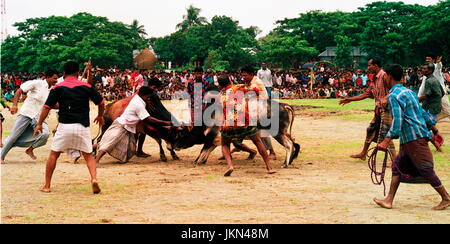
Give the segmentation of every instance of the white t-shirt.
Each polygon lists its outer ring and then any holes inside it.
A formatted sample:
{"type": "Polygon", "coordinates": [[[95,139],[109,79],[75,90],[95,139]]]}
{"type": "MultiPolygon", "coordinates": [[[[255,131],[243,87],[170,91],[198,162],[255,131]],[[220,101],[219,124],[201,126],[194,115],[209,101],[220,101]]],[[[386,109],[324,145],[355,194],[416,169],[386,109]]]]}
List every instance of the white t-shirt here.
{"type": "Polygon", "coordinates": [[[120,124],[124,125],[124,128],[130,132],[131,132],[135,134],[136,132],[136,127],[139,122],[149,117],[150,115],[146,109],[146,104],[145,102],[140,96],[136,94],[130,102],[129,104],[122,115],[117,119],[120,124]]]}
{"type": "Polygon", "coordinates": [[[48,84],[46,80],[42,80],[34,80],[28,81],[24,83],[20,86],[24,93],[27,93],[27,97],[22,107],[21,106],[20,114],[26,117],[33,119],[38,117],[48,97],[49,93],[49,89],[48,84]]]}
{"type": "Polygon", "coordinates": [[[272,79],[272,75],[270,70],[268,69],[265,70],[261,69],[260,71],[259,69],[257,76],[263,83],[265,87],[271,87],[273,86],[272,79]]]}

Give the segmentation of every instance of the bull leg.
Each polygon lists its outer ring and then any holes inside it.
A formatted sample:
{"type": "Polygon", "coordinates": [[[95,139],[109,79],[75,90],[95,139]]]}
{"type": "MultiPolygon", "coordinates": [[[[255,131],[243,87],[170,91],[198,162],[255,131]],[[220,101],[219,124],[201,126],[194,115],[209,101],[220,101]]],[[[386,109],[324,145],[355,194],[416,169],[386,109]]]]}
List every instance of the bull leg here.
{"type": "Polygon", "coordinates": [[[286,168],[292,164],[294,152],[294,143],[292,139],[286,135],[279,135],[274,138],[286,149],[286,158],[283,166],[281,167],[286,168]]]}
{"type": "Polygon", "coordinates": [[[145,141],[146,135],[147,134],[141,133],[138,138],[138,147],[137,151],[136,156],[140,158],[146,158],[150,157],[150,155],[143,152],[143,146],[145,141]]]}
{"type": "Polygon", "coordinates": [[[168,161],[163,148],[162,145],[162,140],[158,138],[159,139],[155,139],[157,142],[160,148],[160,159],[162,162],[166,162],[168,161]]]}
{"type": "Polygon", "coordinates": [[[202,150],[200,154],[196,160],[195,160],[194,164],[198,165],[205,164],[206,164],[207,161],[210,155],[215,149],[218,146],[214,145],[205,145],[202,150]]]}
{"type": "Polygon", "coordinates": [[[173,160],[177,161],[181,159],[177,156],[177,155],[175,151],[173,150],[174,149],[170,150],[171,155],[173,159],[173,160]]]}

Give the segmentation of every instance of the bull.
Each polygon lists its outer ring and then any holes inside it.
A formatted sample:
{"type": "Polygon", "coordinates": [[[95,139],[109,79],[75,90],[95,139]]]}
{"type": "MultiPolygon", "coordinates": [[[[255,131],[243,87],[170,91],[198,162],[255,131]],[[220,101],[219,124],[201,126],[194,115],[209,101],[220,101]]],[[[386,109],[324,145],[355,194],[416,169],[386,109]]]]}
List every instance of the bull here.
{"type": "MultiPolygon", "coordinates": [[[[182,135],[175,141],[174,148],[176,150],[186,149],[196,145],[203,145],[203,149],[201,150],[200,154],[194,162],[197,165],[206,163],[210,155],[215,149],[217,147],[221,145],[220,130],[218,126],[209,127],[204,125],[195,128],[189,132],[182,135]]],[[[300,144],[296,143],[292,135],[292,129],[295,117],[294,109],[288,105],[274,101],[270,101],[275,104],[273,106],[278,107],[279,113],[279,125],[278,132],[273,138],[278,142],[286,149],[286,158],[282,167],[286,168],[292,164],[296,158],[298,158],[301,148],[300,144]]],[[[238,143],[232,143],[239,149],[241,149],[238,143]]],[[[271,114],[271,106],[268,106],[268,113],[271,114]]],[[[265,129],[261,125],[257,125],[260,130],[265,129]]]]}

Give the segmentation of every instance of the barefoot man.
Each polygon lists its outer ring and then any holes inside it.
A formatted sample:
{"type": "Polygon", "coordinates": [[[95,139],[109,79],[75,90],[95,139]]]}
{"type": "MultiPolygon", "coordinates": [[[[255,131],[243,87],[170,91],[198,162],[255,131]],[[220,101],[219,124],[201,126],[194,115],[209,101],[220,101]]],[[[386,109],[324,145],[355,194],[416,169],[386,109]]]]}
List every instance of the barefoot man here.
{"type": "MultiPolygon", "coordinates": [[[[369,71],[375,74],[375,79],[365,93],[355,97],[343,99],[338,103],[341,105],[345,105],[355,101],[360,101],[369,98],[374,98],[376,103],[374,117],[367,130],[366,140],[362,152],[359,154],[350,156],[354,158],[365,160],[369,149],[371,142],[379,143],[383,140],[391,125],[392,119],[389,109],[387,98],[389,91],[385,86],[383,81],[385,78],[385,72],[383,71],[381,61],[377,59],[373,58],[368,61],[368,67],[369,71]]],[[[389,149],[395,159],[396,155],[394,143],[391,143],[389,149]]]]}
{"type": "Polygon", "coordinates": [[[390,107],[393,117],[392,126],[385,139],[378,147],[381,150],[386,151],[393,139],[400,138],[400,151],[398,157],[394,160],[392,168],[392,180],[390,190],[388,196],[384,200],[374,199],[375,203],[384,208],[391,209],[393,204],[394,197],[401,182],[408,183],[429,183],[438,192],[442,199],[441,203],[432,210],[444,210],[450,206],[450,196],[436,174],[434,170],[433,156],[429,147],[428,142],[441,136],[435,126],[436,122],[423,109],[420,105],[417,95],[412,91],[406,88],[400,83],[403,76],[403,68],[399,65],[390,65],[385,68],[387,74],[386,85],[390,90],[389,99],[390,107]],[[435,138],[432,138],[430,131],[433,131],[435,138]]]}
{"type": "MultiPolygon", "coordinates": [[[[222,95],[223,115],[221,135],[222,139],[222,151],[229,168],[224,177],[229,177],[233,173],[234,169],[230,151],[230,145],[234,140],[239,142],[246,138],[250,138],[256,146],[266,165],[266,168],[269,174],[274,174],[275,172],[270,164],[267,150],[262,141],[256,126],[251,126],[250,123],[248,102],[246,102],[247,98],[244,97],[247,93],[252,91],[258,94],[259,90],[255,88],[251,89],[243,85],[232,86],[228,77],[219,78],[219,87],[222,91],[222,95]]],[[[251,68],[246,68],[242,70],[242,74],[245,81],[252,81],[255,75],[254,72],[251,68]]]]}
{"type": "Polygon", "coordinates": [[[58,78],[58,72],[50,70],[45,73],[44,79],[40,79],[28,81],[22,84],[15,94],[13,101],[13,105],[10,109],[12,115],[15,115],[18,111],[18,104],[23,93],[27,94],[25,101],[20,110],[20,112],[15,122],[12,130],[1,151],[1,163],[3,163],[10,150],[15,147],[29,148],[25,151],[33,160],[37,160],[34,154],[34,149],[44,146],[46,144],[49,137],[49,130],[46,124],[43,125],[43,132],[34,136],[33,133],[36,126],[38,117],[42,107],[47,99],[49,94],[49,90],[56,82],[58,78]]]}
{"type": "Polygon", "coordinates": [[[36,128],[34,133],[42,132],[43,124],[51,109],[58,105],[59,107],[58,128],[53,140],[50,154],[47,162],[45,180],[45,186],[40,190],[47,193],[51,191],[51,181],[54,170],[56,166],[57,160],[62,152],[80,151],[87,162],[87,166],[89,170],[93,192],[95,194],[99,194],[101,190],[98,183],[96,173],[96,162],[93,156],[93,151],[91,134],[90,129],[90,119],[89,115],[90,109],[90,99],[98,106],[98,115],[94,122],[103,125],[104,101],[101,95],[92,87],[88,83],[78,80],[79,72],[79,64],[74,62],[69,62],[64,65],[64,81],[54,87],[51,91],[42,111],[36,128]]]}

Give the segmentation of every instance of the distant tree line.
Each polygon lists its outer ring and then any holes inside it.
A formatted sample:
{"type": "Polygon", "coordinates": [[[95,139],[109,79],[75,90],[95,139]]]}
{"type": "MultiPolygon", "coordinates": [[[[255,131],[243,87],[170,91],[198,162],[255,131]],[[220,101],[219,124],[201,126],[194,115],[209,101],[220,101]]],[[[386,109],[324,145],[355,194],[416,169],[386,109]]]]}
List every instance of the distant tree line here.
{"type": "Polygon", "coordinates": [[[71,60],[83,62],[91,58],[96,65],[109,66],[132,67],[132,50],[144,48],[150,44],[162,62],[170,62],[177,67],[196,67],[211,68],[215,70],[236,70],[248,64],[264,61],[272,63],[276,67],[290,68],[299,65],[301,62],[318,59],[317,55],[328,47],[337,46],[335,63],[342,67],[350,67],[353,61],[350,55],[351,47],[360,47],[372,57],[379,57],[385,62],[393,62],[405,65],[416,65],[421,63],[425,55],[440,55],[450,58],[450,0],[443,0],[435,5],[427,6],[406,4],[402,2],[373,2],[350,13],[337,11],[333,12],[312,11],[300,14],[297,18],[286,19],[277,21],[277,27],[264,37],[256,38],[262,32],[255,25],[248,28],[241,27],[238,21],[226,16],[215,16],[209,21],[201,15],[201,10],[192,6],[188,8],[182,22],[176,26],[177,30],[173,33],[164,37],[148,38],[145,29],[135,20],[130,26],[119,22],[110,22],[107,18],[94,16],[87,13],[80,13],[71,17],[61,17],[35,18],[14,24],[21,34],[6,38],[1,48],[1,67],[3,71],[40,71],[50,68],[59,68],[64,61],[71,60]]]}

